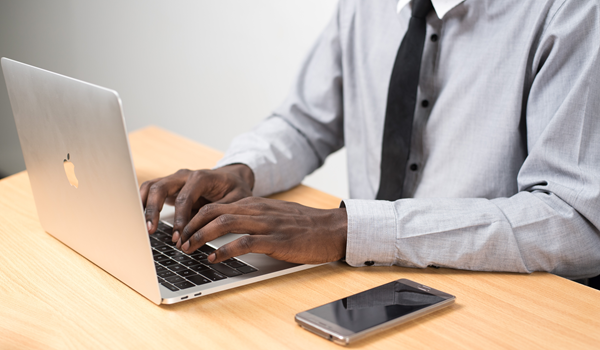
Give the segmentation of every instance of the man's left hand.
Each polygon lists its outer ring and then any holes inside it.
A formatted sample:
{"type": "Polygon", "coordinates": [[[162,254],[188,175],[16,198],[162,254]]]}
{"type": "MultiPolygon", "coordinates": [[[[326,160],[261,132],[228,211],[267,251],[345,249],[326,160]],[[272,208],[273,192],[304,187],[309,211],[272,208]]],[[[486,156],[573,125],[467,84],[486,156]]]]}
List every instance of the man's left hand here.
{"type": "Polygon", "coordinates": [[[268,255],[276,259],[296,263],[316,264],[340,260],[345,256],[347,231],[347,216],[345,208],[331,209],[317,209],[290,202],[256,197],[249,197],[230,204],[206,204],[183,230],[182,235],[177,244],[185,253],[191,253],[206,243],[229,233],[247,234],[221,247],[208,257],[209,262],[216,263],[247,253],[259,253],[268,255]]]}

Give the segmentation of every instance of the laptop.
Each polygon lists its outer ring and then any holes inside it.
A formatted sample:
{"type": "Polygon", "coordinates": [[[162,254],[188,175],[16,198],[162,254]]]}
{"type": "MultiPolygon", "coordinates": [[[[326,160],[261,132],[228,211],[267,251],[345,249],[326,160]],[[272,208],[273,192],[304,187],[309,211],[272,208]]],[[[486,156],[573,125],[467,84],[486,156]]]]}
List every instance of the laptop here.
{"type": "Polygon", "coordinates": [[[168,221],[161,221],[158,231],[152,235],[148,234],[136,176],[127,136],[121,101],[118,92],[2,57],[1,63],[40,222],[46,232],[156,304],[170,304],[195,298],[317,266],[287,263],[259,254],[248,254],[214,265],[207,262],[206,257],[215,249],[239,237],[239,235],[229,234],[209,243],[189,255],[178,250],[171,241],[172,226],[168,221]]]}

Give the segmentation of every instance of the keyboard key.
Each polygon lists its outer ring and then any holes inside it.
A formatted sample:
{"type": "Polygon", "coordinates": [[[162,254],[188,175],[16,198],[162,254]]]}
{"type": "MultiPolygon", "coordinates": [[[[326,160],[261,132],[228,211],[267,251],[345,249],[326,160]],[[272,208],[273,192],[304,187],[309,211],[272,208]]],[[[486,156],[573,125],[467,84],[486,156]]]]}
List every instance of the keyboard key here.
{"type": "Polygon", "coordinates": [[[209,264],[209,263],[206,256],[194,256],[191,258],[193,258],[199,262],[203,264],[209,264]]]}
{"type": "Polygon", "coordinates": [[[178,255],[171,258],[173,259],[180,262],[190,261],[194,261],[195,260],[190,257],[185,255],[178,255]]]}
{"type": "Polygon", "coordinates": [[[175,250],[175,255],[174,253],[173,257],[182,256],[186,256],[188,255],[179,250],[175,250]]]}
{"type": "Polygon", "coordinates": [[[163,235],[169,238],[170,239],[172,239],[173,233],[172,229],[167,229],[169,230],[157,230],[157,233],[160,233],[162,237],[163,235]]]}
{"type": "Polygon", "coordinates": [[[193,266],[192,266],[189,268],[197,272],[201,272],[200,273],[203,271],[211,270],[208,266],[201,264],[193,266]]]}
{"type": "Polygon", "coordinates": [[[242,274],[242,273],[234,269],[223,264],[219,263],[220,264],[209,265],[211,268],[221,273],[226,276],[231,277],[237,276],[242,274]]]}
{"type": "Polygon", "coordinates": [[[196,285],[207,284],[205,283],[210,283],[211,281],[202,276],[198,275],[194,275],[194,276],[187,277],[187,279],[196,285]]]}
{"type": "Polygon", "coordinates": [[[169,236],[165,234],[160,233],[156,233],[155,235],[154,233],[154,238],[155,238],[159,241],[165,244],[167,244],[171,243],[171,236],[169,236]]]}
{"type": "Polygon", "coordinates": [[[170,247],[166,245],[163,245],[155,247],[156,250],[161,252],[165,254],[169,253],[170,252],[174,250],[170,247]]]}
{"type": "Polygon", "coordinates": [[[182,265],[189,267],[200,265],[201,263],[195,260],[191,259],[192,260],[188,261],[181,262],[182,265]]]}
{"type": "Polygon", "coordinates": [[[153,239],[151,239],[150,242],[152,247],[157,248],[155,247],[163,246],[164,244],[163,242],[153,239]]]}
{"type": "Polygon", "coordinates": [[[234,260],[229,262],[225,261],[224,263],[225,263],[229,266],[234,268],[238,268],[243,266],[247,266],[247,265],[237,260],[234,260]]]}
{"type": "Polygon", "coordinates": [[[170,236],[169,235],[165,233],[157,231],[157,232],[151,235],[150,237],[154,238],[161,241],[165,238],[170,236]]]}
{"type": "Polygon", "coordinates": [[[152,253],[154,256],[161,255],[161,252],[154,249],[152,249],[152,253]]]}
{"type": "Polygon", "coordinates": [[[194,284],[191,283],[187,281],[182,282],[176,283],[175,282],[175,286],[176,286],[181,289],[184,289],[194,287],[194,284]]]}
{"type": "Polygon", "coordinates": [[[172,291],[176,291],[180,289],[166,282],[161,282],[161,286],[162,285],[171,290],[172,291]]]}
{"type": "Polygon", "coordinates": [[[158,266],[157,268],[156,266],[156,271],[157,273],[167,270],[166,268],[162,266],[158,266]]]}
{"type": "Polygon", "coordinates": [[[165,278],[169,277],[176,276],[174,272],[170,271],[165,269],[165,271],[162,271],[158,273],[158,276],[165,278]]]}
{"type": "Polygon", "coordinates": [[[158,225],[157,230],[163,232],[167,234],[172,234],[172,227],[164,223],[159,221],[158,225]]]}
{"type": "Polygon", "coordinates": [[[171,236],[167,236],[164,238],[159,240],[165,244],[170,245],[175,245],[175,244],[172,240],[171,236]]]}
{"type": "Polygon", "coordinates": [[[219,273],[215,271],[211,270],[206,270],[200,272],[203,276],[213,281],[217,281],[220,280],[228,278],[219,273]]]}
{"type": "Polygon", "coordinates": [[[191,276],[196,274],[197,273],[191,270],[186,269],[178,272],[176,273],[180,276],[186,277],[191,276]]]}
{"type": "Polygon", "coordinates": [[[186,267],[182,265],[178,264],[175,264],[168,267],[168,268],[173,271],[176,272],[182,271],[186,269],[186,267]]]}
{"type": "Polygon", "coordinates": [[[170,283],[175,284],[179,282],[185,281],[182,277],[178,276],[172,276],[164,279],[170,283]]]}
{"type": "Polygon", "coordinates": [[[185,259],[180,260],[180,263],[184,264],[182,263],[186,262],[192,262],[197,263],[197,261],[188,256],[186,256],[185,259]]]}
{"type": "Polygon", "coordinates": [[[200,246],[199,250],[207,254],[209,254],[215,251],[215,249],[209,246],[205,245],[201,247],[200,246]]]}
{"type": "Polygon", "coordinates": [[[203,252],[199,250],[197,250],[192,253],[188,255],[195,257],[196,256],[205,256],[207,255],[203,252]]]}
{"type": "Polygon", "coordinates": [[[177,262],[173,260],[169,259],[167,260],[165,260],[159,263],[163,264],[162,265],[170,268],[171,265],[173,265],[177,264],[177,262]]]}
{"type": "Polygon", "coordinates": [[[162,255],[158,255],[154,257],[154,260],[159,262],[164,261],[170,259],[166,256],[161,254],[162,255]]]}
{"type": "Polygon", "coordinates": [[[245,266],[237,268],[237,270],[245,274],[251,273],[256,271],[258,270],[250,266],[245,266]]]}

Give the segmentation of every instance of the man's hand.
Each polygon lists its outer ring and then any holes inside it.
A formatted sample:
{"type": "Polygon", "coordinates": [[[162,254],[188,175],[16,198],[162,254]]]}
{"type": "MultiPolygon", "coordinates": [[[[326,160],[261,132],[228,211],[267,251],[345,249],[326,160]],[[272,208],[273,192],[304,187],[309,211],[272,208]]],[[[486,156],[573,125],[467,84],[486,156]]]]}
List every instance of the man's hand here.
{"type": "Polygon", "coordinates": [[[345,208],[325,210],[312,208],[289,202],[255,197],[249,197],[230,204],[208,204],[203,206],[182,232],[181,240],[177,244],[185,253],[191,253],[206,243],[228,233],[247,233],[247,234],[221,247],[208,257],[209,262],[216,263],[251,252],[266,254],[276,259],[296,263],[316,264],[340,260],[345,256],[347,231],[347,216],[345,208]]]}
{"type": "Polygon", "coordinates": [[[183,169],[169,176],[145,182],[140,187],[142,202],[145,208],[145,214],[149,233],[154,233],[157,227],[160,212],[166,203],[175,207],[173,234],[173,241],[177,242],[180,238],[180,234],[191,219],[193,214],[203,206],[209,203],[230,203],[252,195],[252,189],[254,185],[254,174],[248,166],[241,164],[235,164],[212,170],[200,170],[194,171],[183,169]]]}

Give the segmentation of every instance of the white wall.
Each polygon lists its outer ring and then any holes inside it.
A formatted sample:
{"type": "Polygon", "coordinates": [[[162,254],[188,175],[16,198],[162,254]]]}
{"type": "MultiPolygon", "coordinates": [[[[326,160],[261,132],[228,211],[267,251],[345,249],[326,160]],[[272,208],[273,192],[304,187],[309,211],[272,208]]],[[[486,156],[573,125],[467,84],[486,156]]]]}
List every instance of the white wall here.
{"type": "MultiPolygon", "coordinates": [[[[331,16],[336,0],[219,0],[152,0],[50,0],[0,0],[0,56],[5,56],[117,90],[123,99],[126,119],[129,131],[155,124],[220,150],[224,151],[234,136],[248,130],[266,116],[284,98],[303,57],[331,16]]],[[[329,158],[324,168],[307,178],[305,183],[341,197],[348,197],[345,155],[343,150],[329,158]]],[[[23,165],[15,160],[14,150],[16,138],[6,91],[3,85],[0,89],[0,171],[8,172],[23,165]]]]}

